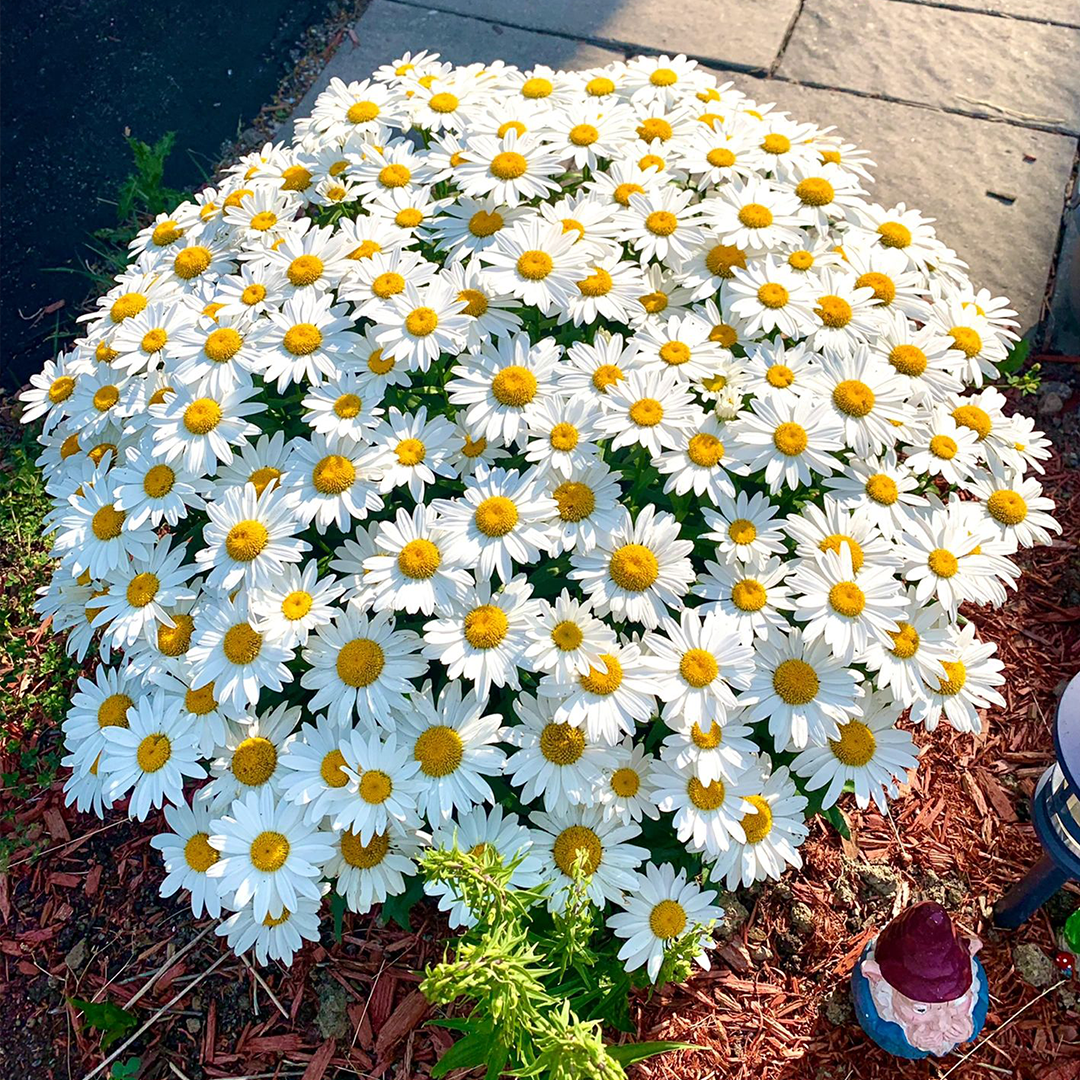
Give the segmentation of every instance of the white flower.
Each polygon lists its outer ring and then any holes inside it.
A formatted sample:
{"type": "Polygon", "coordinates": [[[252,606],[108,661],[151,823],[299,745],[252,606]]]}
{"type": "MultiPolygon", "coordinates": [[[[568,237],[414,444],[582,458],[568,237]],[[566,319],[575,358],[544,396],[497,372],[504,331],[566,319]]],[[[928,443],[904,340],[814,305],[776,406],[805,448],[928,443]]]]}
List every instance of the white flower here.
{"type": "Polygon", "coordinates": [[[676,449],[702,421],[703,417],[683,381],[672,371],[647,371],[638,367],[607,387],[603,400],[603,410],[597,421],[601,435],[610,438],[613,451],[636,443],[642,445],[655,457],[664,449],[676,449]]]}
{"type": "Polygon", "coordinates": [[[321,899],[312,899],[305,895],[298,894],[293,908],[283,908],[280,915],[276,917],[267,914],[260,920],[254,913],[254,906],[248,903],[215,928],[216,935],[226,937],[229,945],[237,955],[241,955],[253,946],[258,964],[266,964],[272,959],[289,965],[305,940],[317,942],[320,938],[319,921],[322,894],[326,886],[318,889],[321,899]]]}
{"type": "Polygon", "coordinates": [[[420,845],[415,837],[393,830],[377,833],[366,843],[350,828],[337,833],[334,857],[323,867],[327,877],[336,878],[335,891],[346,899],[349,910],[361,914],[368,912],[373,906],[405,891],[405,877],[416,875],[418,868],[414,858],[420,851],[420,845]]]}
{"type": "Polygon", "coordinates": [[[694,195],[692,191],[666,186],[653,192],[629,195],[629,207],[616,216],[615,223],[619,228],[619,238],[634,247],[643,263],[655,259],[669,266],[676,267],[688,258],[693,248],[702,243],[705,235],[700,225],[700,205],[690,205],[694,195]]]}
{"type": "MultiPolygon", "coordinates": [[[[686,869],[675,870],[670,864],[645,863],[645,875],[637,874],[635,886],[627,891],[619,902],[625,910],[609,916],[606,923],[624,942],[617,957],[624,961],[627,972],[645,967],[650,980],[656,980],[668,948],[679,941],[682,936],[699,928],[706,929],[724,917],[723,909],[713,903],[717,893],[702,889],[694,881],[687,881],[686,869]]],[[[707,970],[711,967],[705,948],[706,942],[711,943],[711,935],[707,935],[694,959],[703,968],[707,970]]]]}
{"type": "Polygon", "coordinates": [[[384,306],[372,313],[376,328],[375,336],[385,355],[405,364],[408,368],[427,371],[443,352],[458,353],[464,345],[470,319],[463,313],[468,301],[463,300],[444,283],[436,281],[420,288],[408,282],[401,294],[393,296],[384,306]]]}
{"type": "Polygon", "coordinates": [[[306,824],[317,824],[332,811],[336,792],[348,784],[349,778],[343,767],[345,760],[339,747],[343,730],[343,726],[322,714],[317,717],[315,725],[304,724],[293,739],[288,740],[279,759],[281,767],[277,786],[283,798],[304,808],[306,824]]]}
{"type": "Polygon", "coordinates": [[[222,909],[216,881],[208,877],[207,871],[220,857],[219,852],[209,845],[211,811],[208,800],[196,795],[190,806],[184,801],[163,807],[165,818],[172,831],[154,835],[150,840],[150,846],[161,852],[167,875],[159,886],[159,894],[165,899],[184,889],[189,894],[192,911],[196,918],[201,917],[205,908],[207,916],[219,919],[222,909]]]}
{"type": "Polygon", "coordinates": [[[429,421],[426,407],[422,406],[413,414],[403,414],[391,407],[387,417],[370,435],[371,442],[381,450],[380,458],[374,467],[380,471],[379,490],[383,495],[402,485],[407,486],[410,494],[418,504],[422,504],[427,484],[435,484],[437,476],[453,476],[453,469],[448,460],[451,452],[450,441],[454,428],[443,416],[433,416],[429,421]]]}
{"type": "Polygon", "coordinates": [[[421,783],[417,775],[420,765],[404,745],[399,745],[393,732],[384,741],[378,732],[368,732],[355,728],[341,736],[339,748],[345,762],[342,767],[350,782],[334,792],[331,811],[332,827],[336,830],[348,829],[366,846],[375,836],[390,831],[407,833],[418,828],[421,822],[416,809],[421,783]]]}
{"type": "Polygon", "coordinates": [[[724,564],[706,560],[704,573],[700,575],[692,591],[707,601],[698,610],[704,614],[717,610],[730,618],[742,646],[751,646],[757,637],[767,641],[787,632],[789,624],[786,612],[794,608],[790,589],[785,582],[791,567],[774,556],[756,563],[744,563],[734,560],[724,564]]]}
{"type": "Polygon", "coordinates": [[[320,579],[318,575],[318,563],[310,559],[301,571],[297,565],[286,566],[265,588],[250,590],[249,599],[254,628],[291,648],[306,643],[311,632],[331,621],[338,610],[332,604],[346,589],[331,575],[320,579]]]}
{"type": "Polygon", "coordinates": [[[653,777],[656,761],[639,742],[635,745],[629,735],[613,748],[610,764],[604,769],[601,784],[593,791],[593,797],[602,803],[605,819],[618,819],[624,824],[641,821],[643,815],[655,820],[659,818],[659,811],[656,805],[653,777]]]}
{"type": "Polygon", "coordinates": [[[550,674],[567,683],[577,674],[587,674],[590,668],[596,665],[601,654],[611,649],[617,641],[614,632],[600,619],[593,614],[590,605],[572,598],[565,588],[552,605],[541,600],[534,624],[527,632],[530,643],[524,653],[524,658],[532,669],[550,674]]]}
{"type": "Polygon", "coordinates": [[[213,800],[213,809],[218,810],[250,790],[268,789],[280,793],[284,775],[280,757],[292,740],[301,714],[299,707],[290,707],[284,702],[270,710],[254,716],[246,715],[236,724],[230,726],[223,743],[216,748],[217,757],[210,765],[213,781],[204,789],[213,800]]]}
{"type": "Polygon", "coordinates": [[[561,170],[558,158],[547,152],[537,138],[510,128],[501,138],[479,135],[468,138],[464,160],[457,170],[457,179],[463,194],[477,198],[488,196],[512,208],[538,197],[542,198],[559,186],[552,178],[561,170]]]}
{"type": "Polygon", "coordinates": [[[936,680],[924,680],[919,698],[912,707],[911,716],[913,721],[924,724],[931,731],[935,730],[943,714],[949,724],[959,731],[979,733],[983,726],[977,710],[988,708],[992,705],[1005,706],[1005,699],[993,687],[1005,684],[1005,677],[1001,674],[1004,664],[995,658],[996,643],[977,641],[975,624],[967,623],[961,628],[952,627],[946,646],[946,659],[941,660],[946,676],[936,680]]]}
{"type": "Polygon", "coordinates": [[[310,441],[300,440],[294,443],[289,461],[288,501],[304,526],[313,521],[320,535],[331,525],[345,532],[351,519],[363,519],[371,512],[381,510],[384,504],[376,485],[377,457],[371,448],[344,436],[326,436],[315,434],[310,441]]]}
{"type": "Polygon", "coordinates": [[[705,787],[715,780],[735,780],[758,762],[758,748],[751,738],[752,732],[749,727],[729,720],[722,723],[713,720],[704,724],[694,723],[687,727],[679,725],[673,733],[665,737],[661,750],[661,758],[680,774],[696,776],[705,787]]]}

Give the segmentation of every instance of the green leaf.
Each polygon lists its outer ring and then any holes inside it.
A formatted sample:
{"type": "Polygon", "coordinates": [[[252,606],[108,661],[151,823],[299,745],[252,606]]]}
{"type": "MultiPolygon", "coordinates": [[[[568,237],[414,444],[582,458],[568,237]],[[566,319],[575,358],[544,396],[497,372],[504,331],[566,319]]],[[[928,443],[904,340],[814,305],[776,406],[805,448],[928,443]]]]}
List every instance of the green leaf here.
{"type": "Polygon", "coordinates": [[[833,825],[844,838],[850,840],[851,834],[847,822],[842,813],[835,804],[826,810],[822,811],[822,816],[833,825]]]}
{"type": "Polygon", "coordinates": [[[606,1048],[609,1055],[621,1065],[626,1066],[650,1057],[677,1050],[697,1050],[702,1048],[698,1045],[675,1041],[648,1041],[644,1042],[634,1042],[606,1048]]]}
{"type": "Polygon", "coordinates": [[[405,891],[399,895],[387,898],[382,905],[381,921],[385,925],[392,920],[402,929],[411,932],[410,911],[423,895],[423,886],[419,877],[412,877],[408,879],[405,891]]]}
{"type": "Polygon", "coordinates": [[[346,899],[335,891],[331,894],[330,903],[333,922],[333,933],[335,941],[339,944],[342,942],[343,932],[343,916],[347,908],[346,899]]]}
{"type": "Polygon", "coordinates": [[[73,998],[69,1002],[80,1011],[89,1026],[102,1032],[101,1049],[106,1050],[114,1042],[121,1038],[138,1025],[137,1017],[110,1001],[92,1002],[83,999],[73,998]]]}
{"type": "Polygon", "coordinates": [[[1019,370],[1023,365],[1030,353],[1031,347],[1030,341],[1025,338],[1016,342],[998,366],[1000,373],[1004,375],[1011,374],[1019,370]]]}
{"type": "Polygon", "coordinates": [[[488,1063],[492,1051],[497,1044],[493,1033],[472,1032],[453,1044],[431,1069],[431,1076],[436,1080],[453,1070],[462,1068],[471,1069],[488,1063]]]}
{"type": "Polygon", "coordinates": [[[123,1062],[118,1061],[114,1063],[110,1072],[110,1080],[133,1080],[137,1075],[142,1063],[140,1057],[132,1057],[123,1062]]]}

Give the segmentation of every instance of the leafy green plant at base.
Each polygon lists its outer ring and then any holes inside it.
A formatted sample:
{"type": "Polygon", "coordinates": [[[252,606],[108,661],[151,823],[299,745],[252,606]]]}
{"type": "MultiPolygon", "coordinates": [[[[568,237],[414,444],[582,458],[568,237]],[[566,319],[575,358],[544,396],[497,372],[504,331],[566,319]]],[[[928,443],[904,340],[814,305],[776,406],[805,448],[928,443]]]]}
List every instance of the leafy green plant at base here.
{"type": "Polygon", "coordinates": [[[69,1002],[82,1014],[88,1026],[102,1032],[101,1050],[106,1051],[112,1044],[125,1036],[138,1025],[137,1017],[110,1001],[94,1002],[72,997],[69,1002]]]}
{"type": "MultiPolygon", "coordinates": [[[[586,895],[585,852],[578,853],[565,911],[549,917],[544,907],[545,888],[519,889],[511,885],[515,864],[506,865],[490,845],[474,853],[454,848],[428,851],[421,863],[425,878],[451,886],[477,920],[456,942],[453,956],[427,969],[420,988],[429,1001],[445,1007],[461,1000],[472,1004],[466,1017],[431,1021],[462,1034],[431,1071],[436,1079],[458,1068],[485,1067],[488,1080],[504,1074],[545,1080],[622,1080],[625,1064],[670,1050],[694,1048],[688,1044],[661,1042],[606,1046],[602,1026],[613,1016],[628,1022],[627,995],[634,983],[616,956],[617,941],[595,942],[600,916],[586,895]]],[[[706,928],[696,927],[673,945],[665,971],[683,979],[706,928]]]]}
{"type": "Polygon", "coordinates": [[[113,1064],[110,1073],[110,1080],[134,1080],[142,1064],[141,1059],[137,1057],[132,1057],[123,1062],[117,1062],[113,1064]]]}
{"type": "Polygon", "coordinates": [[[1014,389],[1018,389],[1024,397],[1038,392],[1041,386],[1041,364],[1035,363],[1025,369],[1024,366],[1031,351],[1031,342],[1024,338],[1014,344],[1005,358],[999,365],[999,371],[1004,385],[1014,389]]]}

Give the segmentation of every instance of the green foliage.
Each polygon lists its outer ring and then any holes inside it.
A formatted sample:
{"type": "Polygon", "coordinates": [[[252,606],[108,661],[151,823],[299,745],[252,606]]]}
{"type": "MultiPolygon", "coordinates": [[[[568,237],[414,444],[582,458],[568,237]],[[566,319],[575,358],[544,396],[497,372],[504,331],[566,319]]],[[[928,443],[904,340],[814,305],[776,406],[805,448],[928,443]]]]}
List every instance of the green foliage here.
{"type": "MultiPolygon", "coordinates": [[[[541,1080],[624,1080],[623,1065],[685,1045],[674,1043],[640,1043],[608,1048],[602,1037],[603,1025],[619,1019],[628,1030],[627,996],[632,984],[616,955],[617,943],[609,937],[596,940],[601,917],[588,898],[583,851],[576,861],[565,911],[549,917],[544,908],[545,888],[522,889],[511,885],[515,863],[507,865],[490,845],[472,853],[454,849],[432,849],[421,861],[425,878],[452,886],[477,921],[455,944],[453,955],[426,970],[421,989],[431,1003],[445,1006],[461,1000],[472,1003],[467,1017],[432,1021],[463,1034],[431,1071],[436,1079],[455,1069],[485,1066],[488,1080],[504,1074],[541,1080]]],[[[703,927],[695,927],[673,946],[665,968],[685,978],[684,967],[698,950],[703,927]]]]}
{"type": "Polygon", "coordinates": [[[1028,396],[1037,393],[1042,385],[1041,364],[1035,363],[1025,367],[1031,348],[1031,342],[1025,338],[1015,343],[1005,358],[998,366],[1004,385],[1020,391],[1021,395],[1028,396]]]}
{"type": "Polygon", "coordinates": [[[142,1064],[141,1059],[137,1057],[132,1057],[121,1063],[118,1061],[113,1064],[110,1073],[110,1080],[134,1080],[142,1064]]]}
{"type": "Polygon", "coordinates": [[[137,1017],[110,1001],[93,1002],[73,997],[70,1002],[83,1016],[88,1026],[102,1032],[101,1050],[105,1051],[115,1042],[122,1038],[137,1026],[137,1017]]]}

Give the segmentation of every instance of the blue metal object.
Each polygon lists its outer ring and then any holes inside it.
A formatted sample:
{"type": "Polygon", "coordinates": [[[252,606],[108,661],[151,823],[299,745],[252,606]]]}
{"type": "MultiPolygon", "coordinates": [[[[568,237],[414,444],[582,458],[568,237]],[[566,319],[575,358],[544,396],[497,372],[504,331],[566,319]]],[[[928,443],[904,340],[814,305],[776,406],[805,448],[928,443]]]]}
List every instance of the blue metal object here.
{"type": "Polygon", "coordinates": [[[1080,878],[1080,674],[1071,680],[1061,698],[1055,718],[1054,739],[1057,762],[1046,771],[1037,785],[1032,804],[1032,821],[1045,854],[1025,876],[996,905],[993,916],[995,926],[1014,930],[1028,919],[1070,879],[1080,878]]]}

